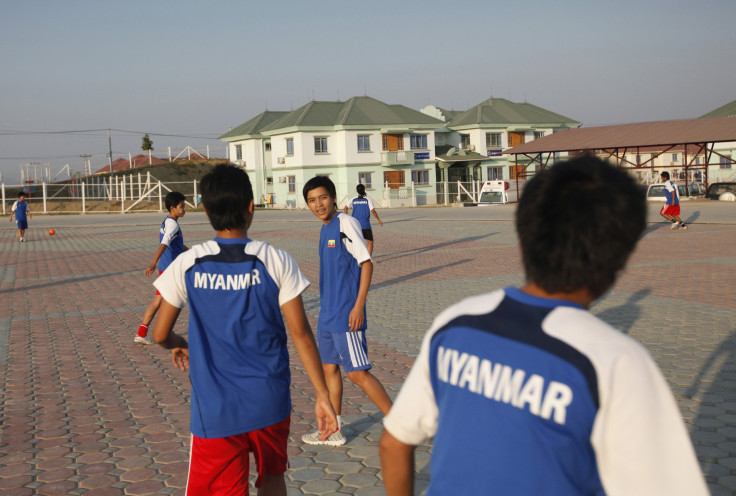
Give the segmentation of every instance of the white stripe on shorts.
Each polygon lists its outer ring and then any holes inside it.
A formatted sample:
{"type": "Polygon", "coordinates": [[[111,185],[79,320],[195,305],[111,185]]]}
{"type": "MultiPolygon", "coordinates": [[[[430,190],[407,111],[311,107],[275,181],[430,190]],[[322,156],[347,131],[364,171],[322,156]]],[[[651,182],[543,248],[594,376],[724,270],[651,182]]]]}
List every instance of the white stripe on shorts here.
{"type": "Polygon", "coordinates": [[[363,332],[364,331],[348,332],[348,344],[351,356],[351,362],[354,367],[360,367],[368,364],[367,356],[362,346],[363,332]]]}

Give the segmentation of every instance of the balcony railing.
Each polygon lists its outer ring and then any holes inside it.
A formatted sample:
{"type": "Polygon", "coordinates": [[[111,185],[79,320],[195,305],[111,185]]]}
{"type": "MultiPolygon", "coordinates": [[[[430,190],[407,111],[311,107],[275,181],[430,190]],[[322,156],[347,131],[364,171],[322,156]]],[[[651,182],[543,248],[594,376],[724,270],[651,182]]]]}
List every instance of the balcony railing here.
{"type": "Polygon", "coordinates": [[[386,151],[382,152],[381,156],[382,164],[383,166],[406,165],[410,165],[415,163],[414,151],[400,150],[402,151],[386,151]]]}

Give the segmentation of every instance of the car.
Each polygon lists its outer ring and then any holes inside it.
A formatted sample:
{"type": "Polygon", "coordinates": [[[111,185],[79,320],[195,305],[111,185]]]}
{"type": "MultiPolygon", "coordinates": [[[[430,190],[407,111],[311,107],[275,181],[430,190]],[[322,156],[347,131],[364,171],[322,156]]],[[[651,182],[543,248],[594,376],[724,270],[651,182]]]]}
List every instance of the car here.
{"type": "MultiPolygon", "coordinates": [[[[678,195],[681,199],[700,197],[705,193],[705,187],[703,183],[698,181],[688,182],[687,188],[684,183],[677,183],[678,195]],[[689,189],[690,195],[686,194],[689,189]]],[[[663,183],[656,183],[648,186],[646,194],[647,201],[664,201],[666,197],[665,192],[665,188],[663,183]]]]}
{"type": "Polygon", "coordinates": [[[709,185],[706,195],[707,200],[708,199],[726,201],[736,201],[736,182],[717,182],[709,185]]]}

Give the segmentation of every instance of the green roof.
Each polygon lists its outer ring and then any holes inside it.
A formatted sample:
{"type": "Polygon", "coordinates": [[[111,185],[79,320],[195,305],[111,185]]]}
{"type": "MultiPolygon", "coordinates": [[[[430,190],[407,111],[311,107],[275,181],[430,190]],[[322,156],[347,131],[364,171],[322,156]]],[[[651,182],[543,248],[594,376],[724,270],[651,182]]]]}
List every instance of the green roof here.
{"type": "Polygon", "coordinates": [[[266,127],[275,121],[288,114],[290,112],[282,111],[264,111],[264,112],[231,130],[218,138],[221,140],[230,141],[234,138],[246,137],[258,134],[266,127]]]}
{"type": "Polygon", "coordinates": [[[517,103],[501,98],[491,98],[478,105],[458,114],[446,125],[451,128],[468,127],[490,127],[494,126],[505,127],[516,124],[577,127],[580,123],[565,116],[547,110],[529,103],[517,103]]]}
{"type": "Polygon", "coordinates": [[[736,100],[735,100],[701,116],[701,118],[721,117],[725,117],[736,116],[736,100]]]}
{"type": "Polygon", "coordinates": [[[352,97],[344,102],[313,101],[283,116],[266,127],[261,131],[272,131],[289,128],[331,127],[352,126],[356,127],[407,126],[411,127],[424,126],[431,128],[443,126],[443,122],[425,114],[402,105],[390,105],[370,97],[352,97]]]}

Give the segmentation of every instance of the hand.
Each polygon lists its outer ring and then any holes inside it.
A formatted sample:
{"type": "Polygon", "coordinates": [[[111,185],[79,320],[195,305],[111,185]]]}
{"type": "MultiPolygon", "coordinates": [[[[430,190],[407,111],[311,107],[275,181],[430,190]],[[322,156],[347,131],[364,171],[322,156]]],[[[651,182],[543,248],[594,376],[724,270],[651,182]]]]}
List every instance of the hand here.
{"type": "Polygon", "coordinates": [[[182,371],[185,372],[189,369],[188,348],[182,348],[178,347],[176,348],[172,348],[172,361],[174,365],[182,371]]]}
{"type": "Polygon", "coordinates": [[[351,332],[356,331],[362,327],[364,322],[364,310],[362,306],[354,306],[349,315],[349,331],[351,332]]]}
{"type": "Polygon", "coordinates": [[[379,218],[378,222],[380,227],[384,226],[383,225],[383,223],[379,218]]]}
{"type": "Polygon", "coordinates": [[[150,276],[155,270],[156,266],[155,264],[150,266],[145,269],[145,275],[148,276],[150,276]]]}
{"type": "Polygon", "coordinates": [[[320,438],[323,442],[331,435],[339,430],[336,416],[333,408],[328,398],[318,398],[315,403],[315,414],[317,419],[319,432],[320,432],[320,438]]]}

